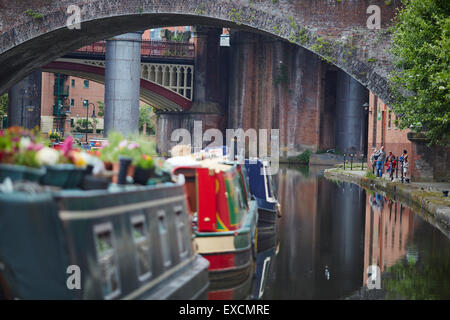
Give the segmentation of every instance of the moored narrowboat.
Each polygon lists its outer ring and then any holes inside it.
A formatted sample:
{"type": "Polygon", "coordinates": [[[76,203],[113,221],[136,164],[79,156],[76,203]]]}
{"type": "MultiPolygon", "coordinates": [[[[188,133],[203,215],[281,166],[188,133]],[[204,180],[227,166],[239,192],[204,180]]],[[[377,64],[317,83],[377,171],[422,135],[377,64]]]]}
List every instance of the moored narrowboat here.
{"type": "MultiPolygon", "coordinates": [[[[207,159],[188,166],[175,166],[173,170],[174,174],[184,174],[186,181],[185,187],[188,200],[188,209],[194,217],[195,244],[198,252],[210,262],[209,273],[211,292],[216,288],[232,288],[251,285],[251,278],[254,272],[254,260],[256,253],[257,220],[258,216],[256,201],[252,200],[247,182],[245,167],[238,164],[225,164],[218,159],[207,159]]],[[[214,294],[209,296],[214,299],[214,294]]]]}
{"type": "Polygon", "coordinates": [[[178,182],[147,186],[123,186],[111,185],[109,189],[88,191],[72,190],[47,191],[33,194],[22,192],[0,193],[0,298],[15,299],[201,299],[207,298],[209,262],[195,253],[192,241],[191,222],[186,210],[186,198],[183,190],[184,180],[180,175],[178,182]],[[77,280],[77,271],[81,277],[77,280]]]}
{"type": "Polygon", "coordinates": [[[276,222],[277,218],[281,216],[280,206],[276,198],[274,187],[271,175],[269,173],[268,161],[264,161],[259,159],[245,159],[245,166],[249,179],[250,192],[254,197],[257,203],[259,216],[258,223],[258,227],[268,227],[273,226],[276,222]]]}

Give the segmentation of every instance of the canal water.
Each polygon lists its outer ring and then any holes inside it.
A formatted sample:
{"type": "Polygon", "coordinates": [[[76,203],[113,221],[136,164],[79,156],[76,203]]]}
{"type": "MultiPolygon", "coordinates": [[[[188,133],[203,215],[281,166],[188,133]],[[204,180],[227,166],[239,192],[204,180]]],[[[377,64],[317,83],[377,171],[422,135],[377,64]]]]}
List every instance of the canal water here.
{"type": "Polygon", "coordinates": [[[405,205],[379,194],[364,190],[353,184],[332,182],[321,175],[301,168],[281,168],[275,180],[279,200],[281,204],[283,213],[279,226],[279,245],[266,271],[265,286],[259,289],[261,299],[450,299],[450,240],[438,229],[430,224],[405,205]]]}

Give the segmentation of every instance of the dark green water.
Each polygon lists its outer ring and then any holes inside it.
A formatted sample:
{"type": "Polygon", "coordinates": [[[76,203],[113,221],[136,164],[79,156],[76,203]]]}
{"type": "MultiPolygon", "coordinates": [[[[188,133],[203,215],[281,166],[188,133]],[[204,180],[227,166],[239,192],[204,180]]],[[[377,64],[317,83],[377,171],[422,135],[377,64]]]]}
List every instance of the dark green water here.
{"type": "Polygon", "coordinates": [[[278,198],[282,206],[283,216],[280,221],[280,241],[278,254],[273,257],[264,293],[262,299],[450,299],[450,240],[439,230],[427,222],[405,205],[376,193],[370,194],[355,185],[347,183],[334,183],[318,175],[294,168],[282,168],[276,178],[278,198]],[[374,281],[374,289],[368,290],[369,266],[379,267],[379,285],[374,281]]]}

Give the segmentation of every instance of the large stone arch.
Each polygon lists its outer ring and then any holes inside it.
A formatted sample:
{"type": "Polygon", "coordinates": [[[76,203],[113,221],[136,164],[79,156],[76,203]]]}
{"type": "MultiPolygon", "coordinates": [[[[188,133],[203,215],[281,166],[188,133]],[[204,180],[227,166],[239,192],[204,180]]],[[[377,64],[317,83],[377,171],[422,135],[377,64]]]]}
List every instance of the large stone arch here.
{"type": "Polygon", "coordinates": [[[14,84],[36,69],[73,50],[87,44],[119,34],[153,27],[173,25],[194,25],[199,24],[229,27],[268,34],[297,44],[317,54],[346,72],[385,101],[389,102],[388,76],[391,66],[390,58],[386,51],[389,46],[389,40],[384,30],[368,30],[366,24],[368,16],[367,9],[370,5],[377,5],[381,8],[382,28],[388,27],[400,1],[368,0],[204,0],[60,0],[54,1],[22,0],[18,1],[0,0],[0,93],[4,92],[14,84]],[[81,30],[70,30],[65,26],[69,15],[66,11],[69,5],[78,5],[81,9],[81,30]]]}

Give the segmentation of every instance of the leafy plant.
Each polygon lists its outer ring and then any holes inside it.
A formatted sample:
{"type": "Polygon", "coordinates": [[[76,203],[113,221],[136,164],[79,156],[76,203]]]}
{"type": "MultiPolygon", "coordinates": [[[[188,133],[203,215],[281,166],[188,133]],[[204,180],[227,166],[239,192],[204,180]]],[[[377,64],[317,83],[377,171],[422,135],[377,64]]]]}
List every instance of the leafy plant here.
{"type": "Polygon", "coordinates": [[[0,118],[5,117],[3,116],[7,115],[8,109],[8,94],[3,94],[5,95],[0,96],[0,118]]]}
{"type": "Polygon", "coordinates": [[[29,9],[25,11],[25,15],[26,14],[31,17],[35,19],[43,19],[43,15],[42,14],[31,9],[29,9]]]}
{"type": "Polygon", "coordinates": [[[298,162],[305,165],[308,165],[310,160],[311,151],[309,150],[305,150],[303,153],[298,156],[298,162]]]}
{"type": "Polygon", "coordinates": [[[376,178],[375,174],[371,171],[369,170],[367,170],[366,173],[366,175],[365,175],[367,178],[375,180],[376,178]]]}
{"type": "Polygon", "coordinates": [[[400,119],[400,129],[410,128],[418,132],[423,131],[430,140],[430,144],[450,145],[450,2],[446,0],[403,0],[404,7],[400,10],[397,17],[398,21],[393,30],[392,52],[395,57],[395,65],[398,70],[392,73],[391,81],[394,98],[394,102],[391,106],[400,119]]]}
{"type": "Polygon", "coordinates": [[[134,163],[135,166],[144,169],[153,169],[155,166],[155,164],[152,157],[148,155],[142,154],[140,158],[136,159],[136,160],[134,163]]]}

